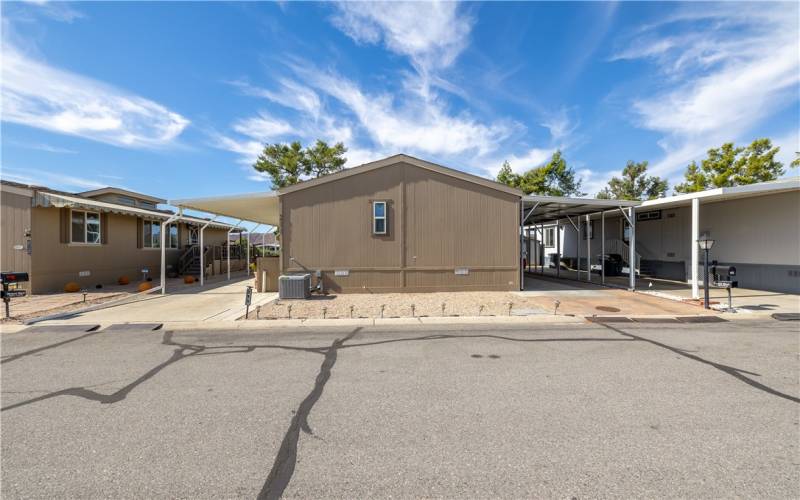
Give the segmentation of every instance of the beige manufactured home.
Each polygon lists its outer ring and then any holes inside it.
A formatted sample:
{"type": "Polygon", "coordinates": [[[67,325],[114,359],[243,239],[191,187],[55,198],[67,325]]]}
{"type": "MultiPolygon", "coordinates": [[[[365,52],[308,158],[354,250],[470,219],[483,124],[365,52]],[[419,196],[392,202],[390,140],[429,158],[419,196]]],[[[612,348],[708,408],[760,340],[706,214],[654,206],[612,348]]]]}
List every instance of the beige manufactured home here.
{"type": "Polygon", "coordinates": [[[284,273],[321,271],[326,289],[344,292],[440,291],[445,290],[519,290],[519,235],[520,192],[501,184],[410,157],[392,157],[386,159],[285,188],[279,191],[281,211],[281,266],[284,273]]]}
{"type": "MultiPolygon", "coordinates": [[[[133,282],[143,279],[144,274],[157,279],[160,273],[160,258],[161,224],[174,214],[157,208],[165,200],[116,188],[110,188],[80,193],[67,193],[43,187],[4,181],[0,184],[0,197],[2,245],[0,252],[2,271],[28,272],[31,280],[23,286],[34,294],[61,291],[67,282],[75,282],[86,289],[114,283],[124,276],[133,282]]],[[[204,233],[206,249],[226,251],[227,233],[231,226],[190,217],[182,217],[169,225],[165,237],[167,253],[166,268],[169,273],[199,273],[194,256],[187,250],[197,245],[200,227],[209,223],[204,233]]]]}

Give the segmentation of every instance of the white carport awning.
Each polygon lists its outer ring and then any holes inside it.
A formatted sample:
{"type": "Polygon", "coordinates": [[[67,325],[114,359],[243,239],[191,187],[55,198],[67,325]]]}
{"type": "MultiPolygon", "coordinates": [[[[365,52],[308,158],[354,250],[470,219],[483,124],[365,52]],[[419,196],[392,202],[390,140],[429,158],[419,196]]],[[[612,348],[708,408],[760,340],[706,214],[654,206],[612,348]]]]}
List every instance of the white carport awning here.
{"type": "Polygon", "coordinates": [[[592,214],[640,205],[641,201],[616,200],[581,198],[559,197],[535,195],[527,195],[522,198],[526,222],[545,223],[565,218],[592,214]]]}
{"type": "Polygon", "coordinates": [[[278,197],[276,192],[258,192],[254,193],[188,199],[170,200],[170,204],[180,208],[194,210],[242,220],[278,226],[280,217],[278,197]]]}

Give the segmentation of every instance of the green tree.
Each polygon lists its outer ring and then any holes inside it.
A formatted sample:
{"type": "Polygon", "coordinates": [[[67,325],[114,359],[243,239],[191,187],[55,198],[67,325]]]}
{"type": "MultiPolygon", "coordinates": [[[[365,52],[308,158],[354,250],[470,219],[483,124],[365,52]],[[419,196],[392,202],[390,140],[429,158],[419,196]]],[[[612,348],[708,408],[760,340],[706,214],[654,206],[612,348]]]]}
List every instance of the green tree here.
{"type": "Polygon", "coordinates": [[[325,141],[317,140],[314,146],[306,148],[305,153],[305,165],[306,173],[313,177],[317,177],[335,172],[341,170],[344,166],[347,160],[344,156],[348,149],[340,142],[330,147],[325,141]]]}
{"type": "Polygon", "coordinates": [[[331,147],[323,141],[318,140],[313,147],[303,148],[300,142],[296,141],[289,144],[273,144],[265,145],[253,166],[256,171],[268,173],[272,182],[273,188],[277,189],[301,182],[304,177],[317,177],[341,170],[346,162],[346,158],[342,155],[348,150],[342,143],[338,143],[331,147]]]}
{"type": "Polygon", "coordinates": [[[631,200],[653,199],[665,196],[668,186],[668,181],[657,176],[649,176],[646,174],[648,165],[648,161],[638,162],[628,161],[622,172],[621,178],[613,177],[608,184],[601,192],[597,194],[597,198],[606,199],[631,200]]]}
{"type": "Polygon", "coordinates": [[[526,194],[532,193],[551,196],[581,196],[585,194],[580,191],[581,181],[575,178],[575,172],[567,163],[560,151],[556,151],[545,165],[533,168],[520,175],[513,172],[509,163],[505,161],[496,179],[497,181],[520,189],[526,194]]]}
{"type": "Polygon", "coordinates": [[[793,168],[800,167],[800,152],[795,152],[795,159],[791,162],[790,166],[793,168]]]}
{"type": "Polygon", "coordinates": [[[733,143],[725,143],[720,148],[709,149],[707,158],[701,161],[699,167],[695,161],[688,165],[684,175],[686,181],[674,187],[677,193],[687,193],[722,187],[730,187],[774,180],[781,176],[785,171],[782,163],[775,158],[781,148],[772,146],[771,140],[767,138],[755,139],[748,147],[735,147],[733,143]]]}

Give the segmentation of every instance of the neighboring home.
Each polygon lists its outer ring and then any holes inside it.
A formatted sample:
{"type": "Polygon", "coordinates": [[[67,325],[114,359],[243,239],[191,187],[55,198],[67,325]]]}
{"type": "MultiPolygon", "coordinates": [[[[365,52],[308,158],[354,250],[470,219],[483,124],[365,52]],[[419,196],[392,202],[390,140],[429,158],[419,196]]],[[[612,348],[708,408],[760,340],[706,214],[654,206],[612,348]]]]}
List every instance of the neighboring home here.
{"type": "MultiPolygon", "coordinates": [[[[735,266],[740,287],[763,290],[800,293],[800,177],[735,187],[715,189],[646,201],[636,207],[636,268],[640,276],[691,282],[692,252],[696,243],[692,237],[692,212],[695,204],[698,237],[716,240],[709,256],[721,264],[735,266]]],[[[574,270],[576,256],[581,255],[581,269],[586,270],[587,224],[583,220],[579,237],[572,223],[566,220],[545,224],[543,230],[531,228],[531,262],[554,269],[559,244],[564,265],[574,270]]],[[[625,264],[627,274],[629,226],[621,216],[608,212],[605,216],[605,252],[620,255],[625,264]]],[[[601,221],[599,215],[590,216],[589,233],[593,265],[599,265],[601,249],[601,221]]],[[[698,270],[698,277],[702,280],[702,270],[698,270]]],[[[697,266],[702,266],[702,253],[697,266]]]]}
{"type": "Polygon", "coordinates": [[[237,234],[231,234],[231,242],[234,243],[239,242],[241,238],[245,238],[249,240],[251,246],[257,249],[265,249],[266,252],[271,253],[277,253],[280,248],[280,244],[276,238],[276,234],[272,232],[260,233],[253,232],[255,233],[247,233],[242,235],[241,237],[237,234]]]}
{"type": "MultiPolygon", "coordinates": [[[[157,207],[166,200],[113,187],[79,193],[68,193],[39,186],[28,185],[2,180],[0,184],[0,203],[2,227],[2,271],[29,272],[31,281],[24,286],[33,294],[61,291],[67,282],[77,282],[83,289],[115,283],[125,275],[132,283],[143,279],[145,275],[156,278],[160,275],[160,225],[174,213],[157,207]]],[[[213,266],[214,256],[218,262],[225,253],[224,245],[230,225],[187,216],[182,216],[169,225],[166,237],[167,271],[172,274],[199,273],[199,262],[188,250],[199,243],[200,228],[208,223],[204,239],[210,266],[207,271],[219,270],[219,263],[213,266]]]]}

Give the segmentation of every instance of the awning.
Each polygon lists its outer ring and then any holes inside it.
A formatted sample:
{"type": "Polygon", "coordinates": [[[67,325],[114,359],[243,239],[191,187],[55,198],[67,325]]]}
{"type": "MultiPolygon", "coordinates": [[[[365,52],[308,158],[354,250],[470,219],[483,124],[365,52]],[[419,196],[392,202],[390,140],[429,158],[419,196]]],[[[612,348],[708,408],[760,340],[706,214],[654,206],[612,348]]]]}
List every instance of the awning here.
{"type": "MultiPolygon", "coordinates": [[[[41,191],[36,194],[35,206],[48,207],[60,207],[78,208],[86,210],[135,216],[153,220],[166,220],[174,215],[169,213],[110,203],[85,198],[41,191]]],[[[207,220],[189,216],[180,216],[177,220],[196,225],[203,225],[210,222],[207,220]]],[[[212,222],[208,226],[218,228],[231,229],[232,225],[221,222],[212,222]]]]}
{"type": "Polygon", "coordinates": [[[638,201],[597,199],[591,198],[580,198],[558,197],[535,195],[527,195],[522,198],[526,224],[535,224],[550,222],[571,217],[594,214],[607,211],[615,210],[622,208],[639,206],[642,202],[638,201]]]}
{"type": "Polygon", "coordinates": [[[276,192],[259,192],[255,193],[189,199],[171,200],[169,204],[179,207],[242,220],[278,226],[280,217],[278,197],[276,192]]]}

